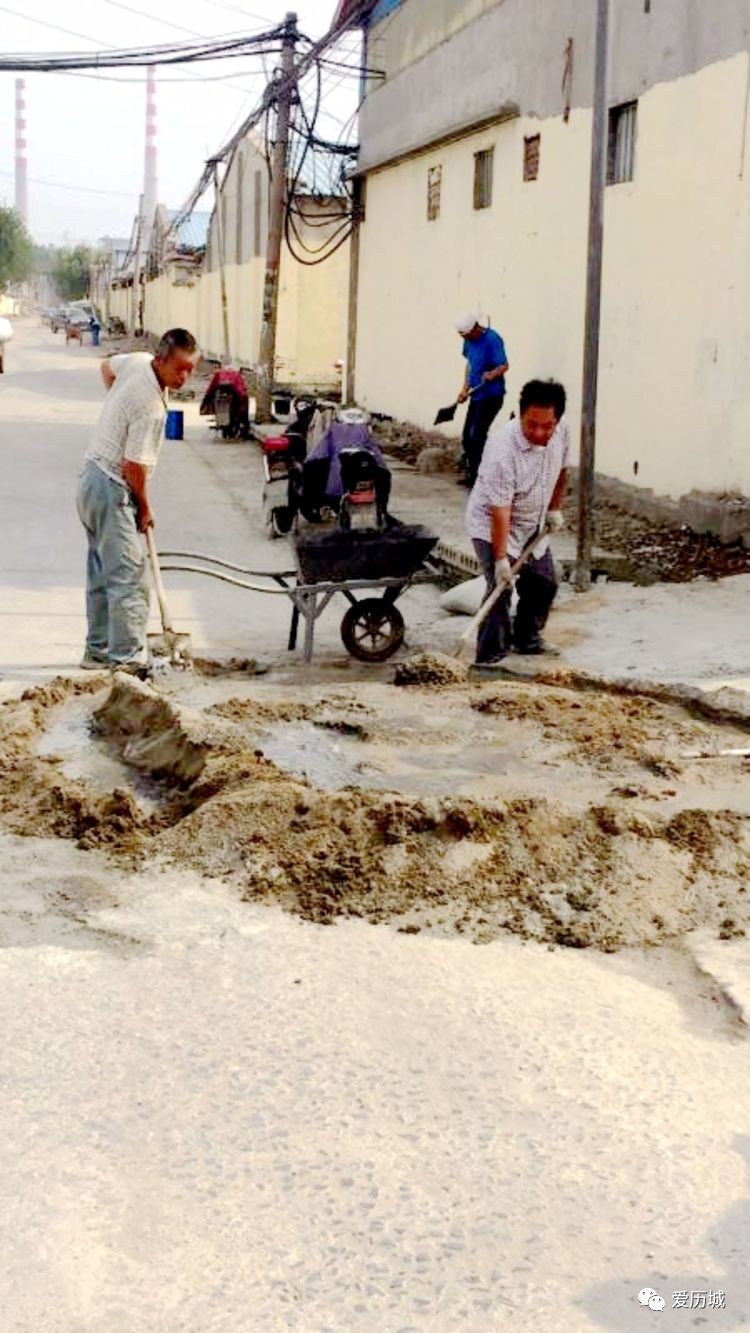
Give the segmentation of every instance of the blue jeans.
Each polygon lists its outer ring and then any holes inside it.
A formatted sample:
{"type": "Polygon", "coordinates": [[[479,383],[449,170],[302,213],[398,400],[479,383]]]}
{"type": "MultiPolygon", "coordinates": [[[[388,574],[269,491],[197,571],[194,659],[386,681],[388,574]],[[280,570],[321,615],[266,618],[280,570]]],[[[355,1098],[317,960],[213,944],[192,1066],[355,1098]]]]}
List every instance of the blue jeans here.
{"type": "Polygon", "coordinates": [[[80,478],[77,500],[78,514],[88,536],[87,589],[87,655],[113,665],[146,661],[146,631],[149,609],[149,589],[147,581],[145,552],[138,530],[135,504],[130,491],[107,476],[94,463],[88,462],[80,478]]]}
{"type": "MultiPolygon", "coordinates": [[[[517,577],[516,586],[518,597],[515,624],[511,625],[512,591],[510,587],[500,596],[478,631],[476,659],[478,664],[503,658],[513,648],[522,653],[539,645],[557,590],[557,580],[551,551],[548,546],[545,552],[538,560],[531,556],[517,577]]],[[[486,598],[495,589],[495,560],[491,543],[480,539],[472,539],[487,587],[486,598]]]]}

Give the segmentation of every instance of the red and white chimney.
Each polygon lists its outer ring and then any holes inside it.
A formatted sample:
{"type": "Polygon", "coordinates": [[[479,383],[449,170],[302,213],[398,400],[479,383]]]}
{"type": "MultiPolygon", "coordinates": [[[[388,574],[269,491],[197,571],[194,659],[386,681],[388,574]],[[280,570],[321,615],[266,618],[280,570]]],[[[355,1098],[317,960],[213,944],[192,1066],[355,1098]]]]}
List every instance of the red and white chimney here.
{"type": "Polygon", "coordinates": [[[15,207],[24,223],[28,225],[28,200],[26,90],[25,80],[20,78],[15,80],[15,207]]]}

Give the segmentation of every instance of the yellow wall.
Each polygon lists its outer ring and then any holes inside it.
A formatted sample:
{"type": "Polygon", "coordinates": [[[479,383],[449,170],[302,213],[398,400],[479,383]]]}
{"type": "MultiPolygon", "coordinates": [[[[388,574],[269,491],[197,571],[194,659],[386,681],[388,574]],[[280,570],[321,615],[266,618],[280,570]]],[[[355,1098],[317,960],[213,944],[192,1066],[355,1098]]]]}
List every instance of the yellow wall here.
{"type": "MultiPolygon", "coordinates": [[[[335,362],[344,360],[346,353],[350,246],[347,241],[329,260],[314,266],[306,266],[296,261],[285,247],[281,263],[278,341],[279,357],[289,366],[289,378],[302,383],[311,382],[336,383],[335,362]]],[[[324,239],[333,229],[311,228],[300,223],[300,233],[305,243],[312,249],[322,246],[324,239]]]]}
{"type": "MultiPolygon", "coordinates": [[[[230,339],[229,358],[251,367],[257,360],[259,343],[263,264],[259,258],[241,265],[227,264],[225,270],[229,331],[230,339]]],[[[199,292],[198,337],[205,354],[214,359],[223,359],[224,339],[221,294],[220,270],[204,270],[200,279],[199,292]]]]}
{"type": "MultiPolygon", "coordinates": [[[[297,262],[284,246],[280,271],[276,379],[283,383],[337,385],[339,376],[333,364],[345,357],[349,270],[349,245],[347,241],[327,262],[310,268],[297,262]]],[[[196,275],[195,287],[175,286],[166,273],[146,285],[144,320],[146,331],[157,336],[169,327],[182,326],[194,331],[205,357],[223,360],[224,346],[220,271],[203,267],[196,275]]],[[[242,264],[225,265],[229,334],[229,359],[253,368],[258,359],[265,264],[265,257],[256,257],[242,264]]],[[[312,248],[322,245],[327,230],[301,227],[301,235],[312,248]]],[[[113,290],[112,313],[128,318],[114,302],[120,292],[113,290]]]]}
{"type": "Polygon", "coordinates": [[[144,329],[156,337],[160,337],[167,329],[182,327],[195,334],[198,324],[198,285],[174,285],[169,274],[164,274],[145,284],[144,313],[144,329]]]}
{"type": "MultiPolygon", "coordinates": [[[[635,181],[607,188],[598,470],[676,497],[692,488],[750,492],[750,396],[747,391],[750,336],[750,153],[739,176],[748,61],[744,54],[647,91],[639,101],[635,181]]],[[[568,387],[574,437],[579,428],[591,111],[574,111],[567,126],[561,119],[515,120],[368,176],[367,213],[361,234],[356,386],[358,400],[370,408],[429,426],[437,407],[452,400],[462,381],[461,346],[452,322],[463,310],[477,305],[506,339],[511,367],[508,384],[511,403],[528,377],[555,375],[568,387]],[[473,153],[495,144],[494,207],[476,213],[472,206],[473,153]],[[541,173],[537,182],[522,182],[523,135],[541,133],[541,173]],[[426,221],[427,170],[439,162],[443,168],[441,218],[426,221]]]]}
{"type": "Polygon", "coordinates": [[[109,308],[109,314],[122,320],[129,326],[131,313],[131,287],[110,287],[109,308]]]}

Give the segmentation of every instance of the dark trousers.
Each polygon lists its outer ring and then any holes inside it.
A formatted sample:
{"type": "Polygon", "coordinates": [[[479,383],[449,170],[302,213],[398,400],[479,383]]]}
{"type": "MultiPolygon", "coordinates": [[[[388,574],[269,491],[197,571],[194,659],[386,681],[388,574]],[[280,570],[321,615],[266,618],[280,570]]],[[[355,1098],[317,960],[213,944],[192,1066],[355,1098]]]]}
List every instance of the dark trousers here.
{"type": "Polygon", "coordinates": [[[482,400],[470,400],[464,428],[462,442],[469,483],[473,486],[477,477],[489,431],[504,402],[504,395],[495,395],[482,400]]]}
{"type": "MultiPolygon", "coordinates": [[[[550,547],[539,559],[531,557],[518,575],[516,586],[518,601],[515,622],[511,624],[512,589],[508,588],[500,597],[480,628],[478,635],[476,659],[478,664],[504,657],[513,647],[520,653],[538,645],[557,591],[557,580],[550,547]]],[[[474,538],[474,547],[486,580],[488,597],[495,588],[494,557],[491,543],[474,538]]]]}

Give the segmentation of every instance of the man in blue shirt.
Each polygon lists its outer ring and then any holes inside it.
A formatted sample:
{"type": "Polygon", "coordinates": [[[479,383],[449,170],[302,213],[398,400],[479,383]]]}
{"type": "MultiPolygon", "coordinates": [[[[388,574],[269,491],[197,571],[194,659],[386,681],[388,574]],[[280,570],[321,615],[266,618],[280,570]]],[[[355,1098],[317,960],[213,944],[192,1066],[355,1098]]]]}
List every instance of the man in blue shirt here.
{"type": "Polygon", "coordinates": [[[505,393],[505,375],[509,368],[504,341],[497,332],[481,323],[479,318],[473,311],[456,321],[456,328],[463,340],[463,354],[467,362],[464,384],[458,398],[459,403],[470,401],[463,433],[463,447],[468,486],[473,486],[476,480],[489,430],[503,404],[505,393]]]}

